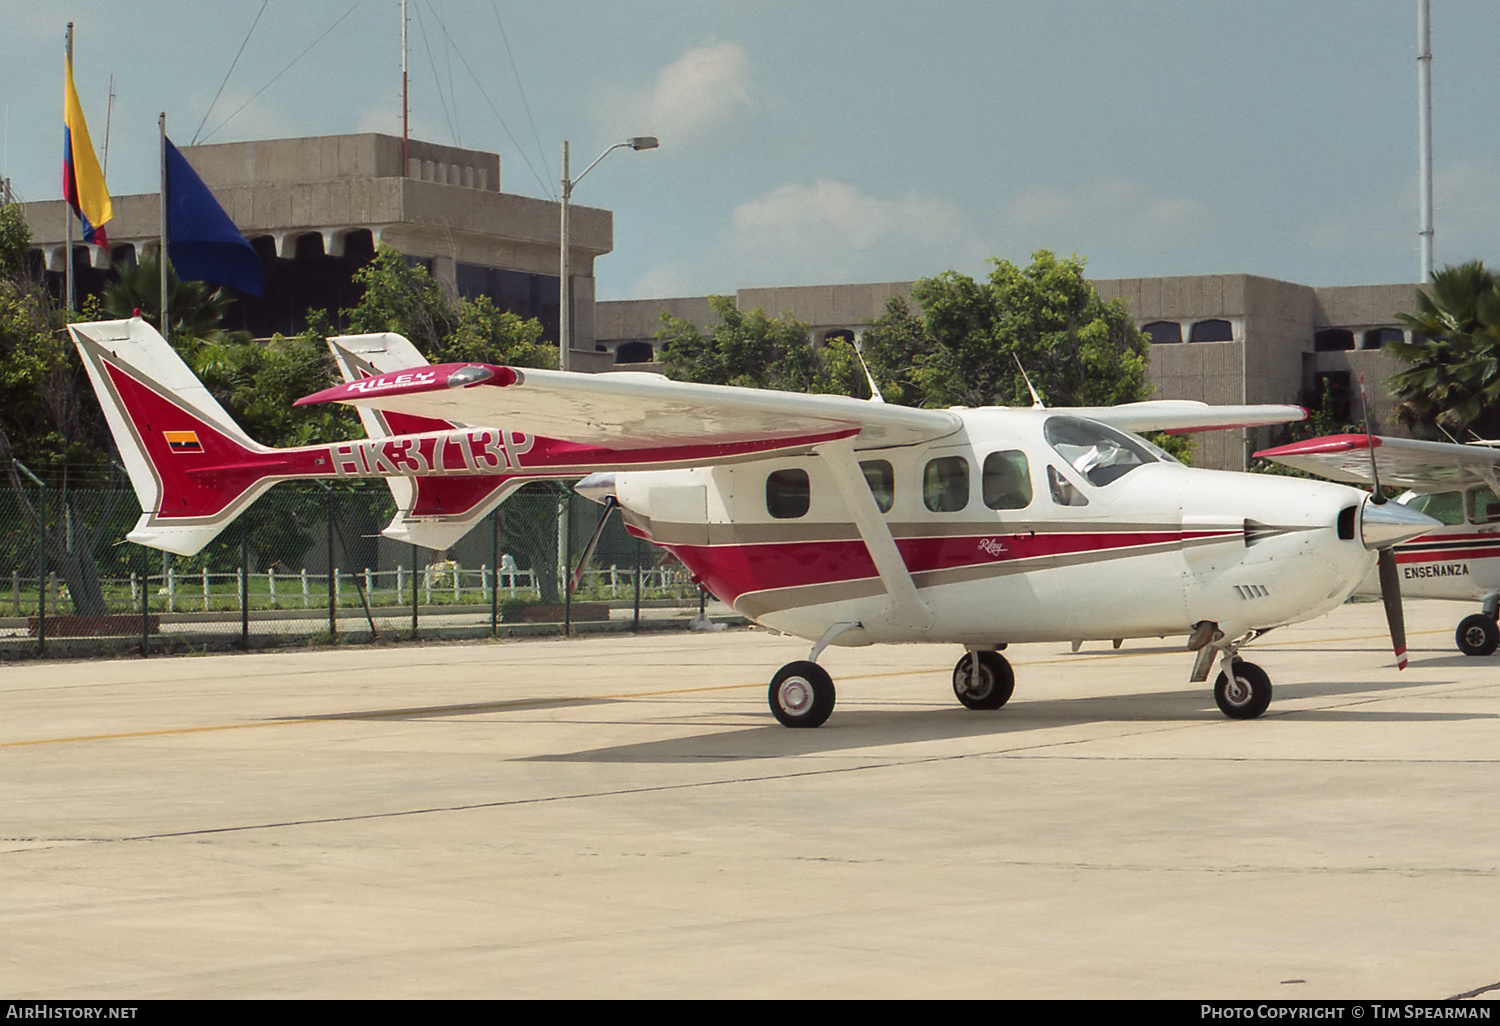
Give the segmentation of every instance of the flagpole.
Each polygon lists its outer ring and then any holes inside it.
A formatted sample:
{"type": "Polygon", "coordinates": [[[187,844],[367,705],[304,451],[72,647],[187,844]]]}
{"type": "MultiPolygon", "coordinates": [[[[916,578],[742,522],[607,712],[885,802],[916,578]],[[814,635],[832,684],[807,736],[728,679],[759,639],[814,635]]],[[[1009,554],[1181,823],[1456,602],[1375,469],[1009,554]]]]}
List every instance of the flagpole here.
{"type": "Polygon", "coordinates": [[[167,250],[168,228],[168,184],[165,123],[165,112],[160,112],[159,117],[160,143],[159,147],[161,176],[160,189],[160,230],[159,253],[160,289],[160,313],[159,329],[163,338],[170,342],[168,327],[168,257],[167,250]]]}
{"type": "MultiPolygon", "coordinates": [[[[65,221],[65,287],[66,309],[71,312],[74,308],[75,293],[73,276],[72,213],[65,195],[63,206],[65,221]]],[[[73,22],[67,23],[65,50],[66,70],[71,68],[73,49],[73,22]]],[[[64,107],[64,123],[67,124],[67,97],[65,88],[64,107]]],[[[65,135],[69,132],[65,126],[65,135]]]]}

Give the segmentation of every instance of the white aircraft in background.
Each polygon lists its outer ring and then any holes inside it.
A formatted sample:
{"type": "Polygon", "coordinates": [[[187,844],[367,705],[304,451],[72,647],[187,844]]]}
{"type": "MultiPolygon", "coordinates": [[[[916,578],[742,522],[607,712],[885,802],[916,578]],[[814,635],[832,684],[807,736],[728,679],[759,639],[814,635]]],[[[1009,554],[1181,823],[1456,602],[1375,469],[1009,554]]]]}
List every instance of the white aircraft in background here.
{"type": "MultiPolygon", "coordinates": [[[[1468,656],[1487,656],[1500,647],[1500,629],[1496,623],[1500,608],[1500,450],[1492,443],[1462,444],[1356,434],[1321,437],[1263,451],[1255,455],[1329,479],[1369,485],[1376,461],[1380,482],[1410,489],[1393,501],[1435,518],[1441,526],[1393,548],[1403,593],[1416,596],[1481,602],[1481,612],[1464,617],[1456,629],[1456,646],[1468,656]]],[[[1366,593],[1379,588],[1366,580],[1357,591],[1366,593]]]]}
{"type": "MultiPolygon", "coordinates": [[[[1389,547],[1432,529],[1431,517],[1339,484],[1188,468],[1132,432],[1261,425],[1303,418],[1302,408],[1161,401],[1087,409],[911,409],[858,399],[692,384],[641,373],[584,374],[472,364],[430,365],[398,334],[330,339],[347,381],[298,401],[350,403],[360,411],[368,439],[274,450],[250,440],[148,323],[138,319],[69,325],[141,502],[142,516],[128,539],[185,555],[197,551],[274,482],[304,478],[385,477],[399,508],[385,535],[427,547],[447,548],[526,480],[582,478],[578,491],[622,511],[628,531],[673,552],[711,592],[760,624],[814,642],[808,657],[778,669],[767,694],[774,715],[788,727],[818,727],[834,709],[835,687],[817,659],[830,644],[943,643],[966,649],[953,672],[954,694],[969,709],[999,709],[1013,693],[1014,674],[1001,652],[1010,643],[1188,635],[1195,683],[1217,666],[1216,703],[1231,718],[1259,717],[1271,699],[1270,676],[1238,655],[1242,646],[1272,628],[1320,615],[1343,602],[1389,547]]],[[[1393,578],[1385,599],[1398,658],[1405,663],[1400,598],[1393,578]]]]}

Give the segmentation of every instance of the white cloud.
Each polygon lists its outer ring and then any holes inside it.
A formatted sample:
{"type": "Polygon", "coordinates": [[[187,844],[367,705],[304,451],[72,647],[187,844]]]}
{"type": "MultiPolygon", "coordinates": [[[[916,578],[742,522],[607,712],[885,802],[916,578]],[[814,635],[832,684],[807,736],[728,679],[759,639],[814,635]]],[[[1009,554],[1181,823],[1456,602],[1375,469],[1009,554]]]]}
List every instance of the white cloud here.
{"type": "Polygon", "coordinates": [[[1012,231],[1020,237],[1037,240],[1035,245],[1060,251],[1086,252],[1123,247],[1149,252],[1201,245],[1201,235],[1214,229],[1213,218],[1207,206],[1195,199],[1152,196],[1140,183],[1107,175],[1087,183],[1071,186],[1043,185],[1026,189],[1008,205],[1012,231]]]}
{"type": "Polygon", "coordinates": [[[912,280],[951,268],[981,274],[988,249],[971,229],[961,209],[948,199],[911,192],[892,200],[869,195],[849,183],[825,179],[812,184],[785,184],[732,210],[729,225],[706,248],[698,259],[677,261],[649,269],[630,289],[631,296],[697,295],[745,287],[912,280]]]}
{"type": "Polygon", "coordinates": [[[726,41],[689,50],[657,74],[653,87],[649,91],[609,99],[607,113],[600,119],[619,132],[650,132],[676,144],[686,141],[727,121],[730,116],[750,106],[751,61],[745,50],[737,43],[726,41]]]}
{"type": "Polygon", "coordinates": [[[962,220],[958,207],[949,201],[909,192],[897,200],[885,200],[864,194],[848,183],[823,178],[813,185],[787,184],[736,208],[732,216],[733,229],[748,241],[777,246],[803,246],[830,245],[862,252],[897,241],[923,246],[952,239],[962,231],[962,220]]]}

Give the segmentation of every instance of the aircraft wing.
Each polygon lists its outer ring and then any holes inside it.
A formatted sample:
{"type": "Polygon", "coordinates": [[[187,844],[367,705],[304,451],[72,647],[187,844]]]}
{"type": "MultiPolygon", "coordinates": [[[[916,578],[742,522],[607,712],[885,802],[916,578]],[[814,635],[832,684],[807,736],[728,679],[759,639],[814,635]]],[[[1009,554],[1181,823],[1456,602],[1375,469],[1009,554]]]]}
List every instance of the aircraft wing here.
{"type": "Polygon", "coordinates": [[[472,364],[422,365],[344,383],[299,400],[297,405],[331,402],[524,433],[617,450],[720,445],[794,437],[812,437],[857,431],[859,448],[925,443],[959,431],[963,420],[953,411],[908,408],[833,395],[814,395],[673,381],[657,374],[626,372],[591,374],[472,364]]]}
{"type": "Polygon", "coordinates": [[[1212,430],[1272,425],[1305,420],[1309,412],[1301,406],[1278,404],[1212,406],[1195,400],[1150,400],[1111,407],[1077,408],[1059,411],[1089,418],[1130,432],[1165,431],[1173,434],[1212,430]]]}
{"type": "Polygon", "coordinates": [[[1425,493],[1463,489],[1475,485],[1495,483],[1500,467],[1500,449],[1484,446],[1356,434],[1325,436],[1261,451],[1254,455],[1336,481],[1368,485],[1371,481],[1370,453],[1373,446],[1382,485],[1394,485],[1425,493]]]}

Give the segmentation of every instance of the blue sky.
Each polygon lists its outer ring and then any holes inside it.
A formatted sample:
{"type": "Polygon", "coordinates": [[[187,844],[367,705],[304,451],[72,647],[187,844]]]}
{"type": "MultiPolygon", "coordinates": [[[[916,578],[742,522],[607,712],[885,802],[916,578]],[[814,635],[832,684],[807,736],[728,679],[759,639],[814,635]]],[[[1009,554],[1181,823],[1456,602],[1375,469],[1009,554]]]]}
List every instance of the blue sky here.
{"type": "MultiPolygon", "coordinates": [[[[913,279],[951,268],[980,275],[989,256],[1024,262],[1038,248],[1082,255],[1096,278],[1242,271],[1317,285],[1414,281],[1418,274],[1416,0],[932,0],[926,3],[754,0],[517,2],[513,0],[411,0],[412,120],[415,137],[501,152],[504,191],[555,196],[561,140],[572,140],[574,174],[620,137],[657,134],[660,150],[614,153],[578,187],[574,201],[615,211],[616,251],[595,264],[601,299],[694,295],[748,287],[913,279]]],[[[62,50],[66,21],[76,22],[75,75],[95,144],[103,146],[110,75],[116,96],[109,128],[108,183],[116,195],[156,189],[156,113],[165,109],[174,142],[209,142],[400,129],[399,0],[218,0],[191,3],[0,0],[0,103],[5,132],[0,169],[26,201],[60,195],[62,50]],[[259,20],[226,85],[225,77],[259,12],[259,20]]],[[[1487,0],[1433,0],[1437,265],[1492,258],[1500,231],[1500,154],[1493,49],[1500,36],[1500,4],[1487,0]]]]}

